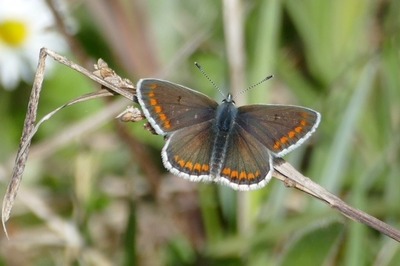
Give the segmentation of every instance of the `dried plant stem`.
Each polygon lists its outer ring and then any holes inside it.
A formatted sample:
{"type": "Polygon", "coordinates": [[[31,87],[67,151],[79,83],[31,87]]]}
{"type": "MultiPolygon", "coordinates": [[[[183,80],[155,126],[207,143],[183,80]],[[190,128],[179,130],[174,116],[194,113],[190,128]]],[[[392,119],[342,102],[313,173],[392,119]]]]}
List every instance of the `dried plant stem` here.
{"type": "Polygon", "coordinates": [[[4,197],[2,208],[2,223],[5,234],[8,236],[5,224],[9,218],[22,178],[29,152],[29,149],[31,141],[40,124],[62,109],[70,105],[83,101],[99,97],[110,96],[114,94],[109,91],[110,90],[133,101],[134,99],[133,87],[129,83],[116,78],[111,75],[108,77],[111,81],[115,81],[117,85],[122,83],[122,86],[117,86],[113,83],[105,81],[107,77],[102,77],[91,72],[60,55],[52,51],[45,48],[42,48],[39,55],[39,60],[30,97],[23,129],[23,131],[13,170],[11,179],[4,197]],[[75,70],[107,88],[94,93],[83,96],[58,108],[44,117],[40,122],[35,125],[40,95],[44,78],[46,57],[49,56],[58,62],[65,65],[70,68],[75,70]]]}
{"type": "Polygon", "coordinates": [[[352,207],[336,196],[332,194],[322,187],[300,173],[292,166],[287,162],[280,158],[276,158],[274,161],[274,172],[273,176],[283,182],[289,187],[294,187],[313,196],[318,199],[327,203],[333,208],[337,210],[347,217],[353,220],[369,226],[397,241],[400,242],[400,231],[372,216],[362,211],[352,207]]]}

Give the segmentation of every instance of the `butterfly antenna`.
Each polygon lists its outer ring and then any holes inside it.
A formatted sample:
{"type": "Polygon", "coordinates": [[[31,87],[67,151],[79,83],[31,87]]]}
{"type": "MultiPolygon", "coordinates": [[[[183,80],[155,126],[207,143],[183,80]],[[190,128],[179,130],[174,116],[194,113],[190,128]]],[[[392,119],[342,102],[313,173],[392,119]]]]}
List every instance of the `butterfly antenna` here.
{"type": "Polygon", "coordinates": [[[194,63],[195,65],[200,71],[211,83],[214,87],[215,88],[225,97],[225,95],[224,94],[216,84],[207,74],[200,65],[196,62],[194,63]]]}
{"type": "Polygon", "coordinates": [[[242,94],[257,86],[270,79],[274,76],[272,75],[270,75],[266,77],[257,83],[250,86],[246,89],[240,92],[240,94],[242,94]]]}

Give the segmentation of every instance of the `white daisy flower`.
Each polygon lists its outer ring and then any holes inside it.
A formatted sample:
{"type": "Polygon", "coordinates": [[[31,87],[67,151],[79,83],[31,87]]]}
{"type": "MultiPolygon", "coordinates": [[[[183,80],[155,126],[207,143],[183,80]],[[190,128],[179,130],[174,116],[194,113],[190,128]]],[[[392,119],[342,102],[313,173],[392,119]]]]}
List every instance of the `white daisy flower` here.
{"type": "Polygon", "coordinates": [[[54,19],[50,11],[43,0],[0,0],[0,86],[10,90],[16,87],[22,79],[27,82],[32,82],[39,56],[38,57],[40,48],[45,47],[58,52],[62,52],[66,49],[66,44],[60,35],[54,29],[54,19]]]}

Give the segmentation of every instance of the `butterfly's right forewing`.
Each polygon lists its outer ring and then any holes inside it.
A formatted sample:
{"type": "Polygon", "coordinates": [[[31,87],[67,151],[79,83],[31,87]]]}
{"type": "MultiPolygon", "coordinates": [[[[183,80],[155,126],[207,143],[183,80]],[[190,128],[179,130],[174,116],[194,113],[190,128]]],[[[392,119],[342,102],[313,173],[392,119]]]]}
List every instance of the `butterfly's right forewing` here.
{"type": "Polygon", "coordinates": [[[203,94],[180,85],[167,81],[155,79],[143,79],[138,82],[137,89],[137,95],[139,102],[146,117],[158,134],[164,135],[177,130],[188,127],[213,119],[215,116],[215,110],[218,105],[215,101],[203,94]]]}

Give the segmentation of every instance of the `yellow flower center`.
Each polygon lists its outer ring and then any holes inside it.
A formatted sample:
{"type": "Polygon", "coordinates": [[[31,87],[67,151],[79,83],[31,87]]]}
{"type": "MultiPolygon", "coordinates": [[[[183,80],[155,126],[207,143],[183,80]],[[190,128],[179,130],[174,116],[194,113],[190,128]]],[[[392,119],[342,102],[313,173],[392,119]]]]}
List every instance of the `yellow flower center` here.
{"type": "Polygon", "coordinates": [[[0,41],[10,46],[15,47],[21,46],[25,41],[27,37],[28,31],[26,26],[23,22],[14,20],[7,20],[0,22],[0,41]]]}

